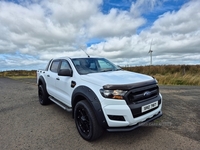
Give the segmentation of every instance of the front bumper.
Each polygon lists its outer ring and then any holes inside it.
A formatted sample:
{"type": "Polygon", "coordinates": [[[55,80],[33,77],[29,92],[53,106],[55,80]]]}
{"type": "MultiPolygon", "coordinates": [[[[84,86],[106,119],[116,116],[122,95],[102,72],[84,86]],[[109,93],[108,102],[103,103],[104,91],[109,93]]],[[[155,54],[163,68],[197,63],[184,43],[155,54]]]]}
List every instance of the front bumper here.
{"type": "Polygon", "coordinates": [[[149,122],[158,118],[162,116],[162,97],[160,94],[158,97],[148,101],[142,102],[138,104],[132,105],[127,105],[126,103],[122,104],[122,101],[116,101],[115,104],[116,105],[110,104],[104,107],[103,108],[104,115],[107,122],[108,126],[106,129],[109,131],[130,131],[140,126],[145,123],[149,122]],[[158,106],[157,107],[143,113],[142,114],[141,109],[143,108],[141,107],[156,101],[158,102],[158,106]],[[116,106],[117,102],[121,102],[121,105],[117,105],[116,106]],[[136,114],[140,114],[136,116],[133,115],[136,114]]]}
{"type": "Polygon", "coordinates": [[[159,113],[155,115],[151,118],[149,118],[146,120],[142,122],[136,124],[136,125],[124,127],[112,127],[107,129],[107,131],[112,132],[118,132],[127,131],[131,131],[139,127],[144,125],[145,124],[154,120],[162,116],[162,111],[159,112],[159,113]]]}

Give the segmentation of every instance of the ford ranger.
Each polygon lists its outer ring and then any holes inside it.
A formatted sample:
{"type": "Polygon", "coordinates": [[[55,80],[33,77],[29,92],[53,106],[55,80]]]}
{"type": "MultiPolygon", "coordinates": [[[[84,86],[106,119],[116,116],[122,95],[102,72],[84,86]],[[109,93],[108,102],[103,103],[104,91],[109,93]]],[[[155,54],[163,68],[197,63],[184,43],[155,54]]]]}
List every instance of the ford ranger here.
{"type": "Polygon", "coordinates": [[[97,57],[82,57],[80,58],[67,58],[51,59],[48,64],[45,70],[37,70],[37,80],[39,101],[41,105],[47,105],[52,101],[64,109],[72,113],[72,117],[74,118],[77,129],[82,138],[88,141],[94,140],[101,136],[104,130],[111,132],[126,131],[130,131],[144,124],[154,120],[162,116],[162,99],[156,79],[150,76],[123,70],[106,59],[97,57]]]}

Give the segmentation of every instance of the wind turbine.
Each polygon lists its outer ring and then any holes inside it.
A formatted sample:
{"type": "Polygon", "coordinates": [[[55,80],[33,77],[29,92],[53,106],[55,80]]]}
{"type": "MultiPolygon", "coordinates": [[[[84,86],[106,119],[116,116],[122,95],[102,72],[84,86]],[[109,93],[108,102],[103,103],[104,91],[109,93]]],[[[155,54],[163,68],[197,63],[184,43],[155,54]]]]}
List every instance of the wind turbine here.
{"type": "Polygon", "coordinates": [[[151,41],[150,48],[148,53],[150,54],[150,65],[152,65],[152,54],[153,50],[151,50],[152,43],[152,39],[151,41]]]}

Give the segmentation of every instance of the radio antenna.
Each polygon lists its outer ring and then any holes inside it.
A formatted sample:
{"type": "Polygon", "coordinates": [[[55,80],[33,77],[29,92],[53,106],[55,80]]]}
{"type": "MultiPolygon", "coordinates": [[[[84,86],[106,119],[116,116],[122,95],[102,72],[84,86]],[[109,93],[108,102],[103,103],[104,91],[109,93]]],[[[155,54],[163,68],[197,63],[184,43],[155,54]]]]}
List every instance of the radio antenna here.
{"type": "Polygon", "coordinates": [[[89,58],[91,57],[85,52],[87,51],[85,51],[81,48],[80,48],[88,57],[89,58]]]}

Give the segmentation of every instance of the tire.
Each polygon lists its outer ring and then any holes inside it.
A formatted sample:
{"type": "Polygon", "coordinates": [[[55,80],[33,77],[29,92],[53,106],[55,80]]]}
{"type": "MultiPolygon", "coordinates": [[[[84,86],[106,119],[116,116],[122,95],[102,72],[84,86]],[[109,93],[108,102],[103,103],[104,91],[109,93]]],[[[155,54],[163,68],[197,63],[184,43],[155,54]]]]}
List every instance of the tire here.
{"type": "Polygon", "coordinates": [[[43,85],[39,85],[38,88],[38,93],[39,101],[41,105],[46,105],[50,103],[50,101],[48,97],[49,95],[46,90],[46,89],[43,85]]]}
{"type": "Polygon", "coordinates": [[[95,116],[93,111],[88,103],[84,100],[85,101],[79,101],[76,105],[74,110],[74,114],[75,122],[77,129],[82,138],[88,141],[92,141],[98,138],[102,135],[103,131],[102,127],[100,127],[95,116]]]}

